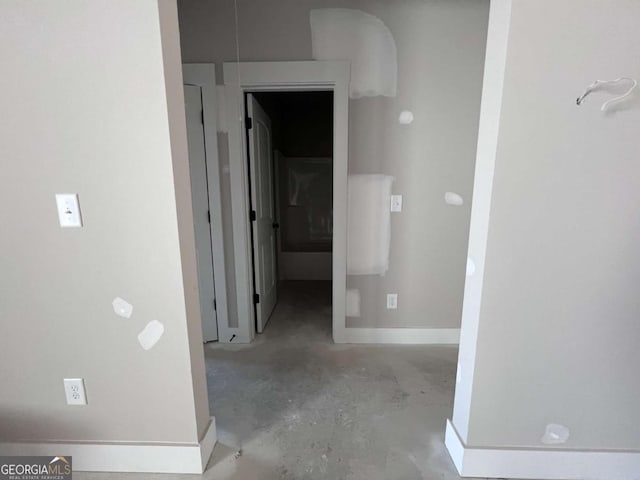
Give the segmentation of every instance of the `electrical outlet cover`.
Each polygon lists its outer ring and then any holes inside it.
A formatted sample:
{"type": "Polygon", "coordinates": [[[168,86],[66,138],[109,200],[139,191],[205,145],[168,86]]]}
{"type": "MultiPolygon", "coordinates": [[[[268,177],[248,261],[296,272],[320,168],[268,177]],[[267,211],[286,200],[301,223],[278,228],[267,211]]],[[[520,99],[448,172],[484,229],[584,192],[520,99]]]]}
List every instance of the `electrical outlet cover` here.
{"type": "Polygon", "coordinates": [[[395,293],[391,294],[387,294],[387,309],[397,309],[398,295],[395,293]]]}
{"type": "Polygon", "coordinates": [[[83,378],[69,378],[64,380],[64,386],[67,403],[69,405],[86,405],[87,403],[86,395],[83,378]]]}

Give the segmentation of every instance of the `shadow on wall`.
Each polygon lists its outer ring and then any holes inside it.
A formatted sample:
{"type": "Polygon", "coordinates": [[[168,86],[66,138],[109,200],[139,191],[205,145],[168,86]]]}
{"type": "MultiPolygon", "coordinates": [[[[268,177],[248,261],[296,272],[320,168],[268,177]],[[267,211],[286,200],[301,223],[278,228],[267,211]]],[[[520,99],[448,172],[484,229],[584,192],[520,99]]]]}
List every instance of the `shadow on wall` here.
{"type": "MultiPolygon", "coordinates": [[[[15,409],[1,408],[0,413],[0,442],[14,443],[38,441],[43,442],[51,441],[56,439],[42,439],[39,433],[43,431],[54,432],[59,432],[59,438],[67,437],[65,431],[70,430],[68,420],[63,419],[67,414],[66,409],[73,408],[61,403],[65,400],[61,392],[62,398],[58,409],[60,416],[58,420],[55,409],[51,409],[50,413],[43,414],[38,406],[34,406],[30,409],[26,408],[15,409]]],[[[81,438],[85,441],[97,440],[104,437],[104,432],[92,430],[80,422],[74,422],[72,431],[75,438],[81,438]]],[[[50,454],[62,454],[59,452],[51,451],[50,454]]],[[[55,443],[46,448],[55,448],[55,443]]]]}

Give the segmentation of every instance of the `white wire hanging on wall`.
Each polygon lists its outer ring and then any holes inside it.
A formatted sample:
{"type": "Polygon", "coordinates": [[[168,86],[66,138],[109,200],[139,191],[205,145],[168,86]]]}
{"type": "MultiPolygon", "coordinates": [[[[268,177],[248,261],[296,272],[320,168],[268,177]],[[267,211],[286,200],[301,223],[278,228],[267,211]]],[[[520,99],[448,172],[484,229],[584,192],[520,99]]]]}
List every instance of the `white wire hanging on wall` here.
{"type": "Polygon", "coordinates": [[[602,104],[601,111],[606,112],[610,106],[621,101],[630,96],[637,86],[637,82],[634,78],[626,77],[621,77],[614,80],[598,80],[594,81],[576,101],[577,105],[580,106],[587,96],[594,91],[601,90],[603,87],[615,85],[625,82],[631,84],[628,90],[623,94],[610,99],[602,104]]]}

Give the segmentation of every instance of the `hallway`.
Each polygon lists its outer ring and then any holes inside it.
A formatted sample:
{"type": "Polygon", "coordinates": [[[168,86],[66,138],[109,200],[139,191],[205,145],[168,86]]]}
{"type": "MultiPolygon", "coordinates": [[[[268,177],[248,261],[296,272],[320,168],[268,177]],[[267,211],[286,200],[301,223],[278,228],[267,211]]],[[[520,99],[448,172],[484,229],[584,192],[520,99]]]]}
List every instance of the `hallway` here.
{"type": "Polygon", "coordinates": [[[270,479],[281,478],[375,479],[459,478],[442,444],[445,419],[451,414],[455,376],[457,349],[453,347],[334,345],[331,340],[331,282],[285,282],[282,287],[278,304],[264,334],[253,344],[244,346],[212,344],[205,347],[211,410],[217,421],[219,441],[206,478],[270,479]]]}
{"type": "MultiPolygon", "coordinates": [[[[452,411],[457,351],[456,347],[335,345],[331,340],[331,282],[284,282],[281,287],[279,301],[265,332],[251,345],[205,344],[210,407],[217,423],[218,442],[203,479],[323,479],[372,480],[459,479],[443,444],[445,421],[452,411]]],[[[165,480],[198,478],[191,475],[106,474],[78,473],[75,478],[91,480],[154,478],[165,480]]]]}

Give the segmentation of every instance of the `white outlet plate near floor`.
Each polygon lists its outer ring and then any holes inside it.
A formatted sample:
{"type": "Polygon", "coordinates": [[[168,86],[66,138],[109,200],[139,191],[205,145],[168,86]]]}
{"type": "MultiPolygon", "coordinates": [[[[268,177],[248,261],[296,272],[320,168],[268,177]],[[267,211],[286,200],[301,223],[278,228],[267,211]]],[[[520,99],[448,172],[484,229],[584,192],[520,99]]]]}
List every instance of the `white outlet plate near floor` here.
{"type": "Polygon", "coordinates": [[[397,293],[390,293],[392,294],[387,294],[387,309],[397,309],[398,295],[397,293]]]}
{"type": "Polygon", "coordinates": [[[64,379],[64,386],[67,403],[69,405],[86,405],[87,403],[85,388],[83,378],[71,378],[69,379],[64,379]]]}

